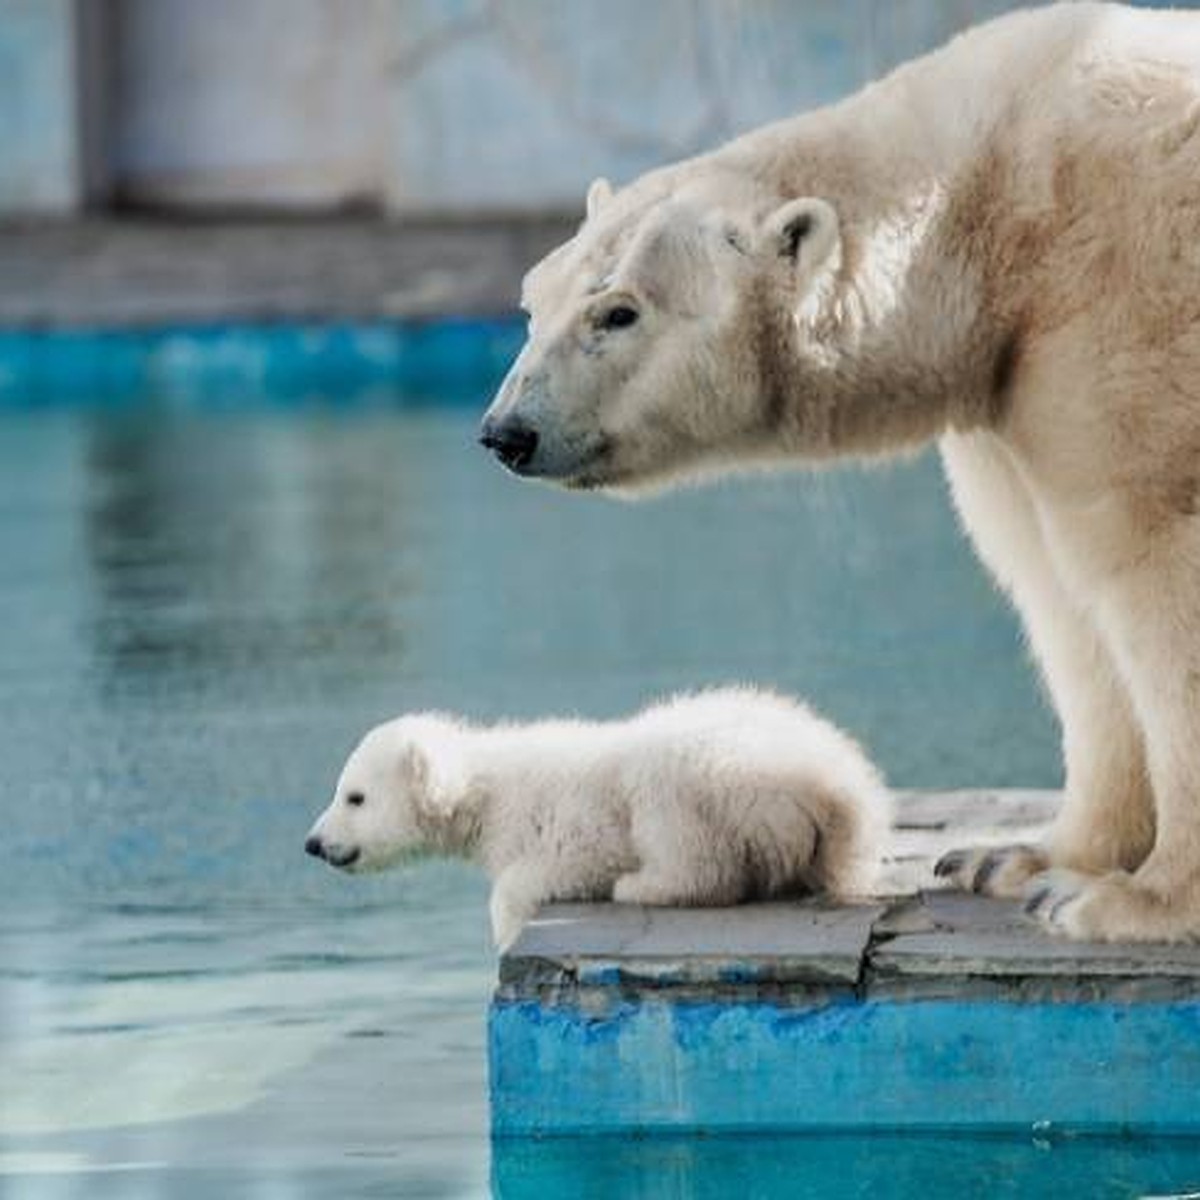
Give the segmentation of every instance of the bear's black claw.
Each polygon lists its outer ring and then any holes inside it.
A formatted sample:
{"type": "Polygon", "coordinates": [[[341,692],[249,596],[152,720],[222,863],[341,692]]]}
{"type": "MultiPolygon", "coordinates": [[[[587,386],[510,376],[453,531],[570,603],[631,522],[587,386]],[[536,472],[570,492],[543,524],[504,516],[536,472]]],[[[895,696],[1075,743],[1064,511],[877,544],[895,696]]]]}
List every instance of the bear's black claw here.
{"type": "Polygon", "coordinates": [[[962,850],[952,850],[943,855],[934,866],[934,875],[938,878],[946,878],[957,874],[965,864],[968,858],[969,852],[962,850]]]}
{"type": "Polygon", "coordinates": [[[990,879],[1004,862],[1006,855],[1004,851],[991,851],[983,857],[974,875],[971,886],[972,890],[977,893],[982,893],[990,879]]]}

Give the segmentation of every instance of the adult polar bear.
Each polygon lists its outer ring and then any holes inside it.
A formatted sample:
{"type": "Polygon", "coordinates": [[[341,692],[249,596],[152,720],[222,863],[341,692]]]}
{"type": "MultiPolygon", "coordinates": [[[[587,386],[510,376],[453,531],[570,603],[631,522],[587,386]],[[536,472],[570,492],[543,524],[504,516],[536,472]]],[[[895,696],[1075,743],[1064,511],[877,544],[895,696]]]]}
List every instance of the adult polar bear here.
{"type": "Polygon", "coordinates": [[[994,894],[1029,894],[1031,909],[1050,927],[1079,938],[1171,940],[1200,936],[1200,17],[1083,2],[1014,14],[975,29],[838,105],[755,131],[715,152],[647,175],[617,193],[594,183],[581,231],[528,274],[529,340],[485,418],[481,439],[514,471],[576,487],[634,490],[687,475],[789,461],[880,454],[938,438],[958,508],[980,554],[1018,606],[1064,728],[1065,804],[1044,846],[951,854],[939,869],[963,886],[994,894]]]}

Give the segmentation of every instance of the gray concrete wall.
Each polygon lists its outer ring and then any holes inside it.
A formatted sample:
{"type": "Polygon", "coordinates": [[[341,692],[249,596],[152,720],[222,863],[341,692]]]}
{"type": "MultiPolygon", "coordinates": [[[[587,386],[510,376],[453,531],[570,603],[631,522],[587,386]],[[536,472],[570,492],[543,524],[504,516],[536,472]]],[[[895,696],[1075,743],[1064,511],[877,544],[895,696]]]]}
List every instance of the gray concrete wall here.
{"type": "Polygon", "coordinates": [[[993,0],[606,0],[220,0],[122,0],[115,170],[125,194],[138,200],[319,206],[368,199],[401,213],[576,207],[589,178],[602,173],[625,180],[661,162],[697,152],[756,124],[836,98],[895,63],[938,43],[955,30],[1011,5],[993,0]]]}
{"type": "Polygon", "coordinates": [[[0,0],[0,211],[70,212],[80,204],[85,192],[85,170],[78,151],[81,144],[81,114],[77,101],[77,30],[75,0],[0,0]]]}
{"type": "Polygon", "coordinates": [[[964,0],[822,0],[609,0],[604,4],[543,0],[452,6],[432,0],[410,0],[398,6],[389,106],[387,198],[393,208],[577,205],[588,180],[599,173],[626,180],[657,164],[699,152],[757,124],[838,98],[895,63],[940,42],[950,33],[1005,5],[964,0]]]}
{"type": "Polygon", "coordinates": [[[622,181],[664,161],[697,152],[759,123],[834,99],[979,20],[1014,6],[1011,0],[585,0],[36,0],[0,0],[0,211],[71,209],[96,188],[88,180],[106,179],[120,198],[166,205],[328,209],[363,202],[406,214],[576,208],[588,179],[602,172],[622,181]]]}
{"type": "Polygon", "coordinates": [[[389,171],[387,46],[398,12],[375,0],[116,0],[112,152],[114,180],[125,198],[154,203],[204,205],[240,204],[316,208],[381,197],[389,171]]]}

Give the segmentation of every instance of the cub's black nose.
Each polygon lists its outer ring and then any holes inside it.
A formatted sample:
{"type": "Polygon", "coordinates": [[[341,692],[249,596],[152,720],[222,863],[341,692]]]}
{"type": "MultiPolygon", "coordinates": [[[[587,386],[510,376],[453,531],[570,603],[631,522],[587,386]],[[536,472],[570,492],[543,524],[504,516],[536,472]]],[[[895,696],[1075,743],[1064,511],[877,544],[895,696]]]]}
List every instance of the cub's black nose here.
{"type": "Polygon", "coordinates": [[[320,858],[324,858],[324,851],[322,842],[317,836],[313,835],[308,837],[304,844],[305,853],[320,858]]]}
{"type": "Polygon", "coordinates": [[[489,450],[510,470],[520,471],[527,467],[532,460],[537,448],[539,439],[537,432],[518,421],[507,420],[499,422],[485,422],[480,433],[480,443],[489,450]]]}

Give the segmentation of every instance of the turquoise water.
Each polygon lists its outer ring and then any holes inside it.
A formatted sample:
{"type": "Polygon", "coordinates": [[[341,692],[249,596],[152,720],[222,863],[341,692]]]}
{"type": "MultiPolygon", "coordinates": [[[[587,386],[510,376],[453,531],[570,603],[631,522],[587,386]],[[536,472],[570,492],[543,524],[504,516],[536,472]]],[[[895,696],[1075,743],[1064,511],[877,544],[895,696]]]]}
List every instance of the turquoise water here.
{"type": "MultiPolygon", "coordinates": [[[[301,842],[347,751],[365,725],[402,710],[437,705],[481,717],[619,713],[668,690],[743,679],[801,692],[862,737],[897,785],[1057,784],[1056,737],[1010,618],[958,536],[933,458],[883,470],[778,476],[674,495],[640,506],[554,493],[505,478],[474,445],[474,410],[377,404],[238,407],[235,397],[208,408],[153,405],[57,409],[0,416],[0,788],[4,809],[4,898],[0,919],[0,1193],[6,1196],[353,1195],[443,1196],[589,1194],[581,1180],[610,1181],[593,1195],[724,1195],[711,1181],[736,1179],[746,1195],[860,1194],[881,1168],[877,1144],[792,1142],[521,1146],[487,1147],[482,1019],[495,968],[487,943],[484,883],[463,867],[435,863],[372,880],[345,880],[303,856],[301,842]],[[839,1192],[797,1191],[803,1162],[848,1164],[839,1192]]],[[[953,1152],[913,1141],[896,1148],[916,1178],[940,1158],[996,1165],[996,1180],[1047,1182],[1081,1151],[1030,1145],[953,1152]]],[[[1122,1146],[1086,1158],[1113,1196],[1179,1176],[1178,1159],[1122,1146]]]]}

